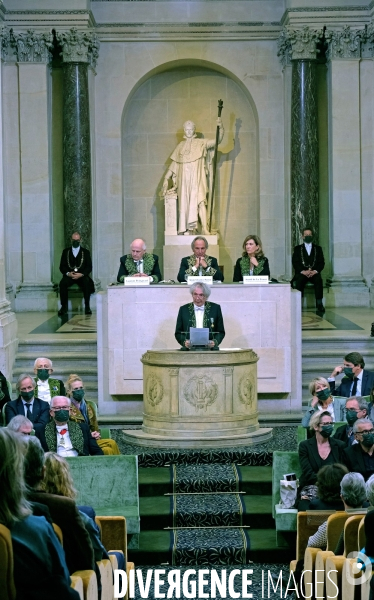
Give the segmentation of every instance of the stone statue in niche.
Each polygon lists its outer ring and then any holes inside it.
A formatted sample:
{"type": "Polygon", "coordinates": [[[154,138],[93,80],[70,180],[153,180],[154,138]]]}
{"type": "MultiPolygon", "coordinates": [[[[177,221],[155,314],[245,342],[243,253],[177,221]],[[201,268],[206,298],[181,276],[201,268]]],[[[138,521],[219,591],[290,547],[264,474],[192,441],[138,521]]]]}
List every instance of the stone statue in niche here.
{"type": "MultiPolygon", "coordinates": [[[[172,162],[165,176],[162,191],[165,201],[166,232],[172,234],[176,228],[176,217],[178,213],[177,235],[195,235],[198,231],[198,222],[200,221],[202,235],[210,235],[207,220],[207,209],[211,198],[212,178],[212,167],[215,144],[215,139],[207,139],[197,138],[195,124],[191,121],[186,121],[183,126],[185,141],[179,143],[171,155],[172,162]],[[168,190],[170,178],[173,186],[168,190]]],[[[218,118],[219,136],[218,143],[223,142],[224,130],[221,118],[218,118]]]]}

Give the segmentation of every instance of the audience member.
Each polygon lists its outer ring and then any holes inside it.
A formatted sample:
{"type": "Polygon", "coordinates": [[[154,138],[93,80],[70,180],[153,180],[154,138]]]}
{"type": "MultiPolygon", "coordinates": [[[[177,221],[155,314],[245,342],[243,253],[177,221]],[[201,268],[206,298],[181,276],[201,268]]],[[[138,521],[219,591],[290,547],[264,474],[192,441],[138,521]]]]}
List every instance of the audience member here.
{"type": "Polygon", "coordinates": [[[39,600],[79,600],[79,594],[70,587],[70,578],[62,546],[56,536],[52,527],[44,518],[32,515],[31,507],[25,496],[26,492],[23,472],[24,468],[24,453],[23,442],[20,437],[6,427],[0,430],[0,523],[9,529],[12,537],[13,555],[13,574],[16,593],[18,599],[39,600]]]}
{"type": "Polygon", "coordinates": [[[23,436],[27,436],[31,435],[35,433],[33,429],[33,424],[28,418],[21,415],[17,415],[10,420],[7,426],[8,429],[23,436]]]}
{"type": "Polygon", "coordinates": [[[358,443],[344,449],[344,461],[350,471],[353,471],[362,474],[366,481],[374,472],[374,428],[371,420],[359,419],[353,424],[353,432],[358,443]]]}
{"type": "Polygon", "coordinates": [[[373,423],[374,421],[374,387],[373,387],[370,393],[370,400],[368,406],[368,417],[373,423]]]}
{"type": "Polygon", "coordinates": [[[365,363],[361,354],[357,352],[350,352],[344,358],[343,365],[339,365],[334,368],[328,380],[333,395],[347,397],[368,396],[374,386],[374,372],[364,370],[365,363]],[[336,388],[335,377],[340,374],[344,372],[345,377],[341,380],[340,385],[336,388]]]}
{"type": "Polygon", "coordinates": [[[308,427],[311,416],[318,411],[326,411],[331,415],[333,423],[340,420],[340,405],[338,402],[334,402],[330,389],[328,381],[322,377],[316,377],[309,384],[309,391],[312,395],[311,405],[307,410],[302,419],[302,425],[306,428],[308,427]]]}
{"type": "Polygon", "coordinates": [[[363,419],[368,420],[367,414],[368,412],[368,403],[361,397],[357,396],[352,398],[347,398],[345,405],[345,413],[347,425],[343,425],[336,429],[334,436],[334,438],[339,439],[344,442],[347,447],[358,443],[353,432],[353,424],[359,419],[363,419]]]}
{"type": "Polygon", "coordinates": [[[42,489],[42,484],[44,476],[44,466],[45,456],[42,448],[38,440],[33,437],[29,437],[27,441],[27,449],[24,466],[25,481],[29,489],[28,495],[28,499],[32,501],[47,505],[54,523],[56,523],[61,528],[63,535],[63,543],[66,557],[66,561],[70,574],[78,570],[95,569],[94,555],[89,536],[85,528],[74,500],[56,494],[48,493],[42,489]]]}
{"type": "Polygon", "coordinates": [[[58,395],[65,396],[65,390],[63,382],[59,379],[52,378],[49,376],[53,373],[52,362],[49,358],[40,357],[35,360],[34,366],[35,380],[36,384],[35,391],[36,396],[50,404],[51,398],[58,395]]]}
{"type": "Polygon", "coordinates": [[[53,420],[48,423],[44,428],[36,432],[37,437],[40,439],[42,446],[45,451],[57,452],[60,456],[82,456],[103,454],[96,441],[91,435],[88,425],[84,422],[78,423],[69,420],[70,414],[71,402],[69,398],[62,396],[54,396],[51,401],[50,414],[53,420]]]}
{"type": "Polygon", "coordinates": [[[43,427],[50,421],[49,408],[49,404],[35,396],[35,383],[32,377],[27,374],[21,374],[18,379],[16,385],[16,389],[18,393],[18,397],[16,400],[8,402],[5,408],[5,420],[7,425],[13,417],[17,415],[22,415],[27,417],[32,423],[36,433],[40,432],[43,427]]]}
{"type": "Polygon", "coordinates": [[[217,260],[215,257],[209,256],[205,253],[208,249],[208,242],[204,236],[196,236],[191,244],[191,248],[194,253],[190,256],[182,258],[179,271],[177,277],[178,281],[182,283],[186,281],[188,276],[212,276],[214,281],[223,281],[224,279],[223,275],[219,268],[217,260]]]}
{"type": "Polygon", "coordinates": [[[242,256],[237,259],[234,270],[233,282],[238,282],[243,281],[243,277],[252,275],[259,276],[270,276],[269,263],[263,252],[261,239],[256,235],[248,235],[243,242],[243,249],[242,256]]]}
{"type": "Polygon", "coordinates": [[[11,398],[9,393],[8,384],[6,378],[0,370],[0,415],[1,417],[3,407],[7,402],[11,401],[11,398]]]}
{"type": "Polygon", "coordinates": [[[317,495],[317,489],[316,484],[318,471],[325,465],[344,462],[342,459],[342,452],[344,447],[344,443],[331,437],[333,429],[333,422],[330,413],[326,411],[321,412],[317,411],[310,419],[310,429],[314,430],[315,434],[312,438],[302,441],[299,445],[299,459],[302,472],[300,479],[299,492],[300,499],[299,510],[304,510],[303,506],[301,501],[306,500],[310,500],[317,495]]]}
{"type": "Polygon", "coordinates": [[[71,399],[70,420],[79,423],[86,423],[90,430],[91,435],[96,441],[98,445],[102,450],[105,455],[119,455],[120,453],[117,443],[111,439],[101,439],[98,423],[95,411],[90,404],[86,403],[85,398],[85,391],[83,381],[77,374],[71,374],[66,383],[66,395],[71,399]]]}
{"type": "Polygon", "coordinates": [[[317,474],[317,497],[312,499],[308,508],[310,510],[344,510],[344,505],[340,495],[340,484],[344,476],[348,473],[348,469],[342,464],[337,463],[337,464],[326,465],[319,470],[317,474]]]}

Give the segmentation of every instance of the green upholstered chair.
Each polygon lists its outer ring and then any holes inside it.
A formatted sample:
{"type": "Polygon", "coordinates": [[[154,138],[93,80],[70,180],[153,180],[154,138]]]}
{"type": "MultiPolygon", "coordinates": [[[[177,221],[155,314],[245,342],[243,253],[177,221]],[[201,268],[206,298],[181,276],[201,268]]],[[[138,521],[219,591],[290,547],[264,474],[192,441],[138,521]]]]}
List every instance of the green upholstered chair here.
{"type": "MultiPolygon", "coordinates": [[[[125,516],[128,534],[139,534],[140,530],[138,475],[138,461],[137,456],[128,455],[102,456],[67,457],[74,485],[78,492],[77,505],[91,505],[95,510],[97,515],[106,516],[125,516]]],[[[137,536],[135,535],[133,540],[129,539],[129,547],[137,543],[137,536]]]]}
{"type": "Polygon", "coordinates": [[[280,507],[280,481],[286,473],[295,473],[299,479],[301,472],[301,468],[299,463],[298,452],[294,451],[287,452],[285,451],[273,451],[272,483],[272,506],[273,518],[275,518],[277,546],[283,545],[281,532],[296,532],[297,528],[297,509],[294,508],[288,509],[280,507]]]}

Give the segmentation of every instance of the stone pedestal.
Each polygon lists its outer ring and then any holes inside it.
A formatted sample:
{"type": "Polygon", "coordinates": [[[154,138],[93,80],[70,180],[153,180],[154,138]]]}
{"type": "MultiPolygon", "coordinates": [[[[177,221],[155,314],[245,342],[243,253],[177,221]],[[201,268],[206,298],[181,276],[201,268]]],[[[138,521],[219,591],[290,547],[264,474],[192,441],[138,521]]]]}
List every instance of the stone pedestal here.
{"type": "Polygon", "coordinates": [[[180,448],[236,446],[254,444],[270,439],[272,430],[268,428],[259,430],[257,403],[257,365],[258,357],[253,350],[234,350],[199,352],[161,351],[149,350],[142,356],[144,388],[144,417],[142,430],[125,430],[125,439],[141,445],[164,447],[176,446],[180,448]]]}
{"type": "MultiPolygon", "coordinates": [[[[171,279],[176,281],[181,261],[183,257],[189,256],[193,253],[191,247],[192,242],[196,236],[194,235],[171,235],[165,230],[165,244],[163,248],[163,259],[164,269],[163,276],[166,281],[171,279]]],[[[207,252],[207,255],[215,257],[219,264],[219,249],[217,235],[209,235],[204,236],[209,245],[207,252]]]]}

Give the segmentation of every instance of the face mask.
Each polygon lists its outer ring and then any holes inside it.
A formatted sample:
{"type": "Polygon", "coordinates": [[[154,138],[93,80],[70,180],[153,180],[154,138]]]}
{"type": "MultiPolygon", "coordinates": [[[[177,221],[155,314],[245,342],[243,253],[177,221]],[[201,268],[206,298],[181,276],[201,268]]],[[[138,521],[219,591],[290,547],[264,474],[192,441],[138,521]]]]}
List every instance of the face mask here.
{"type": "Polygon", "coordinates": [[[331,393],[330,388],[326,388],[316,392],[316,394],[317,398],[322,402],[326,400],[330,397],[331,393]]]}
{"type": "Polygon", "coordinates": [[[78,402],[80,402],[84,397],[84,393],[85,393],[83,389],[77,389],[72,392],[72,394],[73,398],[78,402]]]}
{"type": "Polygon", "coordinates": [[[344,367],[344,373],[347,377],[352,378],[354,377],[353,370],[351,367],[344,367]]]}
{"type": "Polygon", "coordinates": [[[366,447],[369,448],[374,444],[374,434],[372,433],[367,433],[363,434],[362,444],[366,447]]]}
{"type": "Polygon", "coordinates": [[[41,369],[37,369],[37,374],[39,379],[43,381],[47,380],[49,377],[49,370],[44,368],[39,368],[41,369]]]}
{"type": "Polygon", "coordinates": [[[347,410],[346,413],[346,418],[348,425],[352,426],[356,421],[358,418],[356,411],[352,410],[347,410]]]}
{"type": "Polygon", "coordinates": [[[322,425],[321,435],[325,438],[329,438],[331,435],[333,431],[333,425],[331,424],[325,424],[327,425],[322,425]]]}
{"type": "Polygon", "coordinates": [[[304,237],[304,242],[309,244],[310,243],[312,242],[313,237],[310,235],[308,235],[304,237]]]}
{"type": "Polygon", "coordinates": [[[63,423],[67,422],[69,420],[69,416],[70,414],[68,410],[55,410],[55,414],[54,417],[58,422],[63,423]]]}
{"type": "Polygon", "coordinates": [[[21,397],[26,401],[28,401],[32,399],[34,395],[34,390],[30,391],[26,391],[20,392],[21,397]]]}
{"type": "Polygon", "coordinates": [[[72,247],[77,248],[80,246],[80,241],[78,240],[72,240],[72,247]]]}

